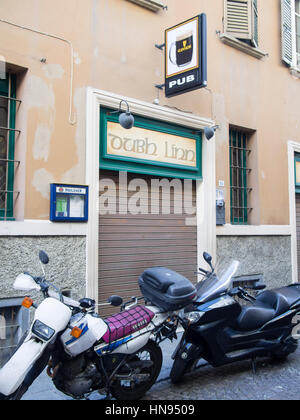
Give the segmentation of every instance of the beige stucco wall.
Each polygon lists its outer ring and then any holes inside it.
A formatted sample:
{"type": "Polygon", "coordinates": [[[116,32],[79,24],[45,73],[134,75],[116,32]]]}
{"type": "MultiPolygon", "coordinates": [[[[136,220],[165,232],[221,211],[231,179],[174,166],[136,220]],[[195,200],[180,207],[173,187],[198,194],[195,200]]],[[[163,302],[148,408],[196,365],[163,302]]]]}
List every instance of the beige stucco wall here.
{"type": "Polygon", "coordinates": [[[280,59],[280,13],[279,2],[272,0],[259,1],[259,48],[270,55],[262,59],[257,59],[222,43],[217,32],[223,32],[223,0],[165,0],[169,10],[155,13],[124,0],[69,0],[49,2],[45,0],[9,1],[0,0],[0,15],[2,19],[59,37],[63,40],[26,30],[0,21],[0,52],[8,62],[27,69],[20,81],[19,93],[23,102],[18,113],[18,121],[22,130],[17,147],[17,154],[27,153],[17,175],[16,182],[22,193],[17,201],[17,219],[49,219],[49,182],[85,183],[85,114],[86,110],[85,93],[88,86],[152,103],[158,95],[161,104],[215,120],[220,127],[216,134],[216,180],[224,180],[227,200],[226,218],[229,223],[229,195],[228,128],[230,123],[256,131],[251,141],[253,145],[253,171],[251,175],[254,189],[251,197],[253,210],[250,220],[256,224],[289,225],[287,149],[287,140],[300,140],[299,108],[300,80],[292,76],[280,59]],[[154,43],[162,43],[165,29],[203,12],[207,13],[208,25],[208,88],[168,99],[153,86],[164,82],[163,53],[154,47],[154,43]],[[70,90],[71,45],[65,40],[71,41],[73,49],[73,84],[70,90]],[[70,98],[72,94],[72,111],[71,120],[76,117],[76,124],[69,121],[70,98]]]}

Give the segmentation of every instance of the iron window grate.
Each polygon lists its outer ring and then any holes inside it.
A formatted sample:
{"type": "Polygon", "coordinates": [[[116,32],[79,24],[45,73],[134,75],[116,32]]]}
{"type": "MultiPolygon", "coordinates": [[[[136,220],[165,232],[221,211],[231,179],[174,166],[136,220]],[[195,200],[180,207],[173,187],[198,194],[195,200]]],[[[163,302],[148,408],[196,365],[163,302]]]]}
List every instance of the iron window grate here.
{"type": "Polygon", "coordinates": [[[0,368],[7,362],[14,352],[17,346],[20,339],[24,333],[24,331],[28,329],[29,323],[29,315],[27,310],[26,312],[22,306],[21,307],[22,298],[8,298],[6,299],[0,299],[0,368]]]}
{"type": "Polygon", "coordinates": [[[15,128],[16,114],[21,104],[20,100],[16,98],[16,77],[14,74],[8,73],[6,79],[0,80],[0,220],[12,220],[13,216],[15,203],[19,195],[19,192],[15,191],[14,184],[15,171],[19,168],[20,162],[15,160],[15,142],[21,132],[21,131],[15,128]]]}
{"type": "Polygon", "coordinates": [[[248,185],[248,175],[252,170],[247,166],[248,162],[248,157],[251,151],[248,146],[248,137],[247,133],[230,127],[229,134],[230,170],[230,196],[231,224],[248,224],[248,214],[251,209],[248,205],[249,199],[249,194],[252,189],[248,185]]]}

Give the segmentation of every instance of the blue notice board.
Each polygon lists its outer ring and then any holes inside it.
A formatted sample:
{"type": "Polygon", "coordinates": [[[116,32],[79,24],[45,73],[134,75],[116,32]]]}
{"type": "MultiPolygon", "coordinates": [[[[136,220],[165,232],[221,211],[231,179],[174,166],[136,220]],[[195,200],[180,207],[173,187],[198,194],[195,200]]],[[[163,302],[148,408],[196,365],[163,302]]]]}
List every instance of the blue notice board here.
{"type": "Polygon", "coordinates": [[[83,185],[63,184],[58,184],[50,184],[50,221],[73,222],[86,222],[88,219],[88,186],[83,185]]]}

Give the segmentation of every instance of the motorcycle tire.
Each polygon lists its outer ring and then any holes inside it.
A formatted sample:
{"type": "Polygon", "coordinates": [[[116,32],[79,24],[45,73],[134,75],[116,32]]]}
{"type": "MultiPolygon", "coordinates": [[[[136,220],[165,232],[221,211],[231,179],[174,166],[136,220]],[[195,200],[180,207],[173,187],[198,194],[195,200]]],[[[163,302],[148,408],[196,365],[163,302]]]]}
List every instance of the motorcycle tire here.
{"type": "MultiPolygon", "coordinates": [[[[145,394],[152,386],[155,382],[160,372],[162,365],[162,352],[159,346],[150,340],[143,348],[136,352],[126,364],[125,366],[130,367],[130,362],[134,362],[147,360],[152,362],[152,367],[145,367],[141,369],[140,374],[149,374],[150,376],[148,380],[139,382],[135,382],[127,380],[115,379],[110,389],[112,396],[118,400],[137,400],[143,397],[145,394]]],[[[124,373],[124,366],[123,371],[116,373],[124,373]]]]}
{"type": "Polygon", "coordinates": [[[172,383],[174,384],[178,384],[183,381],[183,377],[193,365],[193,361],[186,361],[179,357],[180,358],[176,358],[173,364],[170,374],[170,378],[172,383]]]}
{"type": "Polygon", "coordinates": [[[28,388],[26,385],[22,384],[15,392],[15,393],[10,396],[9,399],[10,400],[21,400],[21,399],[26,392],[27,392],[28,388]]]}
{"type": "Polygon", "coordinates": [[[296,351],[298,344],[297,340],[293,339],[294,338],[290,338],[284,342],[281,348],[272,353],[272,359],[275,360],[281,361],[286,359],[288,356],[290,354],[296,351]]]}

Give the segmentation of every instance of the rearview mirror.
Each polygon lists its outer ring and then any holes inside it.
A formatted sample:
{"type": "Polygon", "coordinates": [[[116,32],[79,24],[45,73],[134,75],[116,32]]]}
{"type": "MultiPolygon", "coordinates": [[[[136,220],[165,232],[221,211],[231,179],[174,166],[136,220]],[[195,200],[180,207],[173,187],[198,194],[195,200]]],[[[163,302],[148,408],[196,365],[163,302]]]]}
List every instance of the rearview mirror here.
{"type": "Polygon", "coordinates": [[[113,295],[108,298],[108,303],[109,303],[113,306],[118,306],[122,305],[123,301],[123,299],[119,296],[117,295],[113,295]]]}
{"type": "Polygon", "coordinates": [[[49,263],[49,258],[47,254],[42,249],[39,253],[39,258],[42,263],[46,265],[47,264],[49,263]]]}
{"type": "Polygon", "coordinates": [[[212,260],[212,256],[206,252],[203,252],[203,257],[206,262],[210,265],[211,265],[212,260]]]}
{"type": "Polygon", "coordinates": [[[203,252],[203,257],[204,259],[210,267],[213,274],[214,270],[214,269],[212,265],[212,257],[209,253],[205,252],[203,252]]]}

